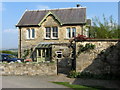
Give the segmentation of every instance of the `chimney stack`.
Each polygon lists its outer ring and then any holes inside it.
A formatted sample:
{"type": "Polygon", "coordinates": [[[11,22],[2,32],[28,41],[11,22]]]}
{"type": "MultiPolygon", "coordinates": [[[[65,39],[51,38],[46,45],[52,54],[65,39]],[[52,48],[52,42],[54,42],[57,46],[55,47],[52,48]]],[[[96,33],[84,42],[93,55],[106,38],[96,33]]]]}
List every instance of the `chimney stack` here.
{"type": "Polygon", "coordinates": [[[75,6],[79,7],[82,5],[78,4],[75,6]]]}

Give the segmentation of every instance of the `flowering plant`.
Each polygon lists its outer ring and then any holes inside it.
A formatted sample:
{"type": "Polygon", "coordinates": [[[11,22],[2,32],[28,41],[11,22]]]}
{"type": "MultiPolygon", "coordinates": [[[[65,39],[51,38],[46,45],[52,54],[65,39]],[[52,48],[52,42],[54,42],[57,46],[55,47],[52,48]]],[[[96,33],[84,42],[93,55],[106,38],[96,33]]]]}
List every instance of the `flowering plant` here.
{"type": "Polygon", "coordinates": [[[78,40],[85,40],[90,39],[88,38],[84,35],[77,34],[79,35],[73,39],[78,40]]]}

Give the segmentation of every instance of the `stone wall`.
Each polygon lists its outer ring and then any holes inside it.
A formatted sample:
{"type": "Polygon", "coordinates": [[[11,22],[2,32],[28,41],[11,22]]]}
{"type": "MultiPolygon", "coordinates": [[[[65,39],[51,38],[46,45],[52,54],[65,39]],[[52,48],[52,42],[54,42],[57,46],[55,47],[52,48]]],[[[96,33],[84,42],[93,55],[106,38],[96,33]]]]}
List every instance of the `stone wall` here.
{"type": "MultiPolygon", "coordinates": [[[[95,45],[95,49],[93,50],[88,51],[84,52],[83,52],[77,57],[76,62],[76,68],[77,72],[87,72],[95,74],[108,74],[110,73],[115,74],[119,74],[120,76],[120,66],[119,68],[120,64],[120,42],[108,41],[87,41],[83,42],[79,42],[78,41],[77,46],[81,44],[84,45],[87,43],[91,43],[95,45]]],[[[78,46],[77,49],[78,51],[78,46]]]]}
{"type": "Polygon", "coordinates": [[[0,68],[2,71],[2,75],[56,75],[57,73],[57,67],[55,63],[38,63],[40,64],[36,63],[4,63],[6,64],[2,64],[1,63],[0,68]]]}

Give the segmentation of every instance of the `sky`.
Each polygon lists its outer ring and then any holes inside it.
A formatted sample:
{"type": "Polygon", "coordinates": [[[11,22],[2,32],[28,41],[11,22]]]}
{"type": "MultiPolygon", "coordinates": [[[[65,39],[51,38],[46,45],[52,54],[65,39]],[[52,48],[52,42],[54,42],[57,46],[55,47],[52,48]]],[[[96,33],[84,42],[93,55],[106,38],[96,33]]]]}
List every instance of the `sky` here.
{"type": "Polygon", "coordinates": [[[1,47],[4,49],[14,48],[18,48],[18,31],[16,27],[15,26],[18,22],[25,11],[26,9],[31,10],[47,9],[62,8],[69,8],[76,7],[76,4],[80,4],[82,7],[86,7],[87,9],[87,18],[91,18],[90,19],[96,16],[100,18],[101,19],[103,15],[103,14],[107,17],[111,16],[111,14],[116,21],[118,20],[118,3],[116,2],[2,2],[2,6],[0,2],[0,14],[1,12],[0,16],[0,18],[2,14],[2,26],[1,30],[2,36],[2,46],[0,46],[1,47]]]}

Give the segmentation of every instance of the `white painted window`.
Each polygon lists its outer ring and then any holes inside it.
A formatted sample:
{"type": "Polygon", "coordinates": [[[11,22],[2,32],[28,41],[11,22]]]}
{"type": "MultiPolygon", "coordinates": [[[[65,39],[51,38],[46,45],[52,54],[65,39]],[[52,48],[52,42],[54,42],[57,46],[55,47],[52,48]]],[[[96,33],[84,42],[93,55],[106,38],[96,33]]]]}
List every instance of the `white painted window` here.
{"type": "Polygon", "coordinates": [[[30,39],[30,29],[27,29],[27,39],[30,39]]]}
{"type": "Polygon", "coordinates": [[[58,38],[58,27],[46,27],[46,33],[45,38],[47,39],[51,39],[49,38],[54,39],[58,38]]]}
{"type": "Polygon", "coordinates": [[[71,38],[76,36],[76,28],[74,27],[70,28],[69,26],[66,30],[66,38],[71,38]]]}
{"type": "Polygon", "coordinates": [[[30,30],[32,31],[32,38],[35,38],[35,30],[34,29],[30,30]]]}
{"type": "Polygon", "coordinates": [[[58,38],[58,27],[52,27],[52,38],[58,38]]]}
{"type": "Polygon", "coordinates": [[[71,29],[69,28],[67,28],[67,38],[71,38],[71,29]]]}
{"type": "Polygon", "coordinates": [[[46,38],[49,39],[50,39],[51,35],[51,28],[50,27],[46,27],[46,38]]]}
{"type": "Polygon", "coordinates": [[[76,35],[76,28],[74,26],[72,29],[72,37],[75,37],[76,35]]]}
{"type": "Polygon", "coordinates": [[[35,37],[35,29],[27,29],[27,33],[26,31],[27,35],[27,39],[34,39],[35,37]]]}

